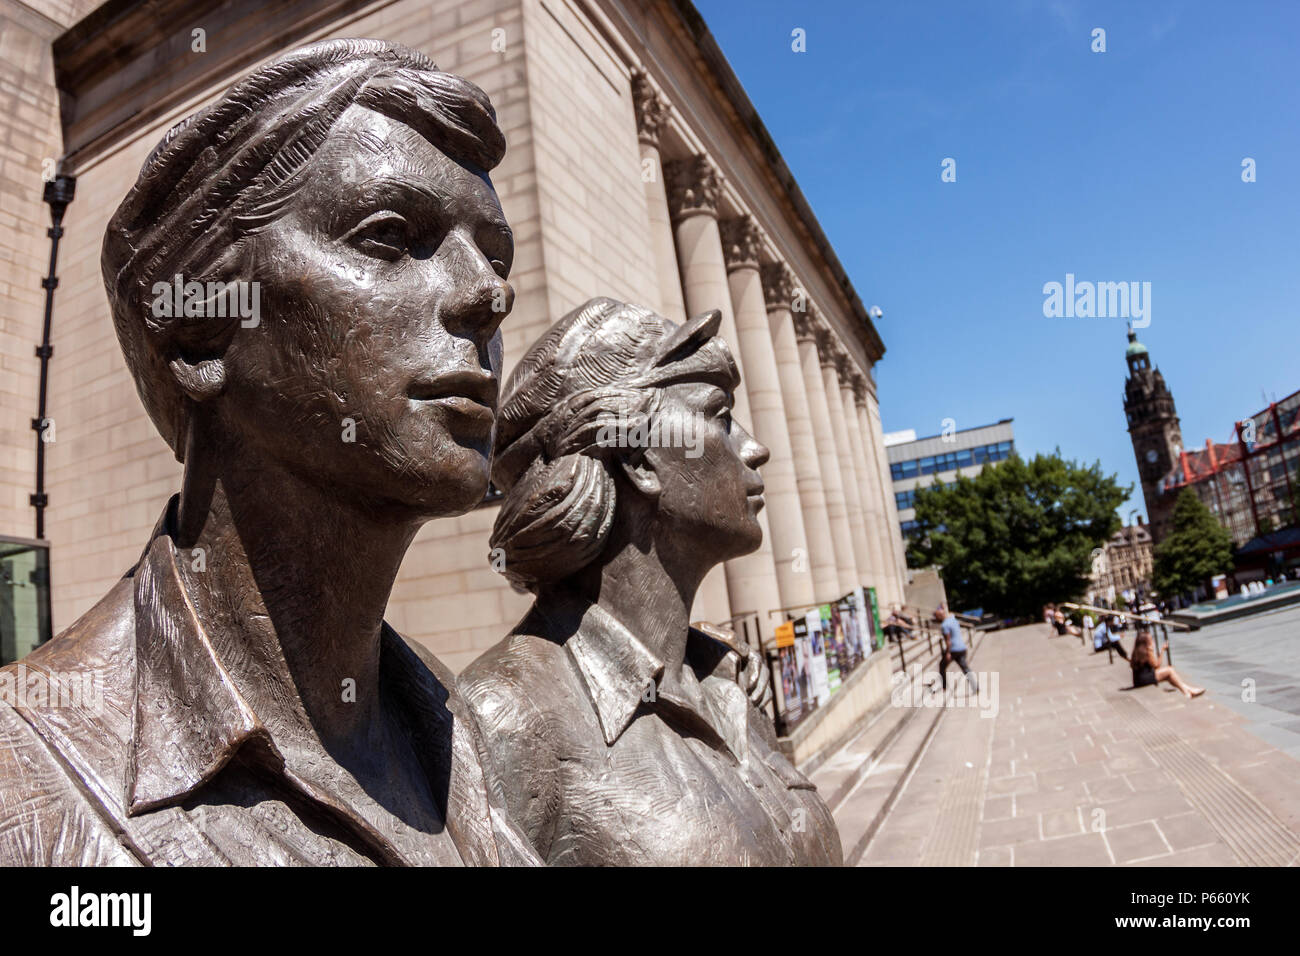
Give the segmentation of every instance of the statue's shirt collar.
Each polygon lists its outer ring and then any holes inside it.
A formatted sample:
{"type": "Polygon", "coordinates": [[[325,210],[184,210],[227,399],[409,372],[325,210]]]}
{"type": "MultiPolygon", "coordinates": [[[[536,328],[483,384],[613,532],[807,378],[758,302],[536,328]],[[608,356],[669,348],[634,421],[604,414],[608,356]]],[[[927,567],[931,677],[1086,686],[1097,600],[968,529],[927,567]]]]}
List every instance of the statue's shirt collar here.
{"type": "Polygon", "coordinates": [[[742,762],[748,757],[749,710],[748,699],[733,677],[739,658],[726,646],[693,628],[688,632],[685,663],[690,676],[698,682],[700,693],[694,701],[673,693],[661,685],[666,663],[611,613],[577,595],[565,594],[548,603],[545,614],[551,625],[569,635],[563,645],[578,673],[595,712],[606,744],[612,746],[637,716],[639,709],[658,710],[677,722],[688,724],[693,733],[742,762]],[[722,676],[729,666],[732,674],[722,676]]]}
{"type": "Polygon", "coordinates": [[[217,774],[245,743],[256,737],[274,751],[270,735],[221,663],[179,575],[171,532],[174,498],[159,521],[135,572],[136,681],[131,748],[127,779],[127,808],[133,814],[176,802],[217,774]]]}

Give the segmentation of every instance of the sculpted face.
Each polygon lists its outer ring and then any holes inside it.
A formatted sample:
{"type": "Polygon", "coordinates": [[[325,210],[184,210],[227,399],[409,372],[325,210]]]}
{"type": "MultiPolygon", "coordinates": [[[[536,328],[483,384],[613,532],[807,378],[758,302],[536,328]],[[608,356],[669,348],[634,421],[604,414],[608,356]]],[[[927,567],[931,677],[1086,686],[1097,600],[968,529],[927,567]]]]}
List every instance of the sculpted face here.
{"type": "Polygon", "coordinates": [[[769,460],[770,452],[731,417],[733,396],[714,384],[682,383],[666,388],[660,413],[665,427],[684,429],[677,434],[694,434],[695,440],[690,447],[676,446],[659,450],[655,458],[661,488],[658,503],[659,521],[682,543],[709,549],[721,561],[757,550],[763,538],[757,514],[763,505],[764,486],[757,469],[769,460]]]}
{"type": "Polygon", "coordinates": [[[226,430],[304,478],[355,493],[361,502],[429,516],[462,512],[476,505],[487,489],[502,351],[499,329],[515,298],[507,279],[513,256],[513,238],[487,174],[454,162],[411,127],[354,104],[345,112],[304,172],[305,181],[281,216],[249,240],[245,273],[260,282],[260,326],[239,331],[224,354],[225,378],[220,413],[226,430]]]}

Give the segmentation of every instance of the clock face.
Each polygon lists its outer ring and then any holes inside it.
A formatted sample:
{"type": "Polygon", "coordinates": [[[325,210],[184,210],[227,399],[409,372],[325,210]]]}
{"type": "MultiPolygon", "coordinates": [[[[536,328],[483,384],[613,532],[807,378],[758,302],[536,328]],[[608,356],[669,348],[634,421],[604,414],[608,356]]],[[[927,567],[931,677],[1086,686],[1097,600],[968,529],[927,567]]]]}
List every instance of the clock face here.
{"type": "Polygon", "coordinates": [[[1146,453],[1146,461],[1152,464],[1156,463],[1158,456],[1157,450],[1149,449],[1146,453]]]}

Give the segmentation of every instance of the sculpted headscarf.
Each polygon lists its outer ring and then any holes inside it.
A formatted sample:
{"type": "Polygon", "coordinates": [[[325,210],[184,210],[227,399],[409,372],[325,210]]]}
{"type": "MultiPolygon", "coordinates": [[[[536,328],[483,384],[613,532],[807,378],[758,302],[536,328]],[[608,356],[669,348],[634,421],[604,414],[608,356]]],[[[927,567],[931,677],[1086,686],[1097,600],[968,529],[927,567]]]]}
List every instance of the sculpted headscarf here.
{"type": "Polygon", "coordinates": [[[148,306],[154,284],[180,274],[188,281],[224,280],[237,263],[239,242],[280,216],[305,179],[309,160],[325,143],[334,124],[351,105],[358,104],[408,124],[454,160],[487,171],[499,164],[506,146],[487,95],[467,80],[438,70],[428,57],[391,42],[367,39],[341,39],[316,43],[290,52],[239,81],[216,102],[175,125],[146,159],[138,180],[108,224],[100,260],[118,337],[148,413],[178,456],[182,453],[186,404],[166,369],[164,341],[171,319],[155,317],[148,306]]]}
{"type": "Polygon", "coordinates": [[[505,552],[504,573],[516,588],[534,590],[541,581],[556,581],[586,566],[600,554],[613,521],[616,485],[605,460],[620,450],[599,440],[603,429],[612,422],[657,413],[664,388],[678,382],[711,382],[730,392],[740,383],[736,365],[724,340],[716,336],[722,316],[715,309],[679,326],[647,309],[603,297],[592,299],[559,320],[533,345],[511,374],[504,391],[494,447],[493,483],[506,494],[489,545],[505,552]]]}

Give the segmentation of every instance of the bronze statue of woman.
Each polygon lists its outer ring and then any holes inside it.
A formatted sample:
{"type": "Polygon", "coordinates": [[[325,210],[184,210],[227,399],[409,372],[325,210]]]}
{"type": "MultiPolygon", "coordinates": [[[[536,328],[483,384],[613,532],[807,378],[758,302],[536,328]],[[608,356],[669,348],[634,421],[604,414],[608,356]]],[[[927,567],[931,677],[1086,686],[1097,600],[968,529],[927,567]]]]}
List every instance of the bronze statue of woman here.
{"type": "Polygon", "coordinates": [[[732,396],[740,380],[714,311],[678,326],[646,309],[595,298],[559,321],[532,347],[509,378],[499,417],[492,480],[506,495],[491,538],[514,585],[533,592],[537,600],[514,631],[460,674],[461,689],[479,717],[505,805],[545,861],[562,865],[840,864],[843,856],[832,816],[812,785],[777,748],[770,723],[735,682],[742,662],[733,650],[689,625],[689,612],[702,578],[715,565],[758,548],[763,487],[757,470],[769,453],[731,418],[732,396]]]}
{"type": "Polygon", "coordinates": [[[481,740],[450,673],[432,656],[409,647],[382,619],[399,565],[418,528],[430,518],[467,512],[486,494],[501,359],[500,324],[509,310],[512,237],[488,175],[506,147],[486,94],[417,53],[381,40],[335,40],[304,47],[258,69],[211,105],[175,126],[153,152],[107,229],[101,262],[117,333],[146,411],[184,466],[182,490],[167,506],[138,564],[86,615],[17,665],[28,683],[87,673],[103,686],[97,706],[60,707],[56,696],[0,708],[0,864],[482,864],[538,862],[495,800],[481,740]],[[232,282],[258,315],[236,314],[210,293],[232,282]]]}

